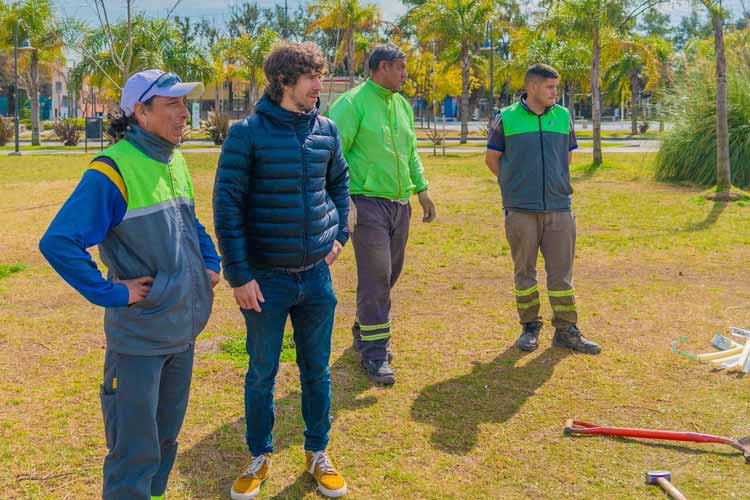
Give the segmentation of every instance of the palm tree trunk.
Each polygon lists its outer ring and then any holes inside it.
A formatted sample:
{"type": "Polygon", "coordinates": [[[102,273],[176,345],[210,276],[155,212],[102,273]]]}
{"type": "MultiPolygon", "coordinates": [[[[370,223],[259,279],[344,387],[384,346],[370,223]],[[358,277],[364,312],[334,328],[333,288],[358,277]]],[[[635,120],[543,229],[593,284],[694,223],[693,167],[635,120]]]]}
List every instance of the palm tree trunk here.
{"type": "Polygon", "coordinates": [[[38,51],[32,49],[30,69],[30,91],[31,113],[32,139],[32,145],[36,146],[40,145],[40,135],[39,124],[40,120],[39,105],[39,72],[38,51]]]}
{"type": "Polygon", "coordinates": [[[250,100],[248,112],[251,113],[254,111],[256,103],[258,99],[258,95],[259,87],[254,74],[250,80],[250,100]]]}
{"type": "Polygon", "coordinates": [[[716,88],[717,110],[717,191],[729,193],[731,186],[731,174],[729,152],[728,121],[727,85],[726,70],[726,60],[724,44],[723,23],[723,16],[720,10],[715,8],[710,10],[714,33],[716,66],[716,88]]]}
{"type": "Polygon", "coordinates": [[[219,113],[220,109],[221,101],[219,93],[219,84],[218,79],[215,83],[215,92],[214,107],[214,111],[215,113],[219,113]]]}
{"type": "Polygon", "coordinates": [[[591,75],[592,101],[592,105],[593,165],[600,165],[603,160],[602,156],[601,133],[601,114],[599,92],[600,94],[600,61],[601,53],[599,28],[597,25],[593,30],[592,70],[591,75]]]}
{"type": "Polygon", "coordinates": [[[350,26],[349,35],[347,38],[347,66],[349,74],[349,89],[354,88],[354,55],[353,26],[350,26]]]}
{"type": "Polygon", "coordinates": [[[631,92],[631,134],[635,136],[638,132],[637,122],[638,120],[638,108],[639,86],[640,88],[638,76],[635,72],[631,76],[630,88],[631,92]]]}
{"type": "Polygon", "coordinates": [[[568,108],[572,121],[575,122],[576,115],[575,104],[574,100],[575,96],[576,84],[571,81],[568,85],[568,108]]]}
{"type": "Polygon", "coordinates": [[[460,144],[467,144],[468,128],[469,104],[470,70],[471,66],[468,48],[462,48],[462,90],[460,110],[461,118],[461,133],[460,144]]]}

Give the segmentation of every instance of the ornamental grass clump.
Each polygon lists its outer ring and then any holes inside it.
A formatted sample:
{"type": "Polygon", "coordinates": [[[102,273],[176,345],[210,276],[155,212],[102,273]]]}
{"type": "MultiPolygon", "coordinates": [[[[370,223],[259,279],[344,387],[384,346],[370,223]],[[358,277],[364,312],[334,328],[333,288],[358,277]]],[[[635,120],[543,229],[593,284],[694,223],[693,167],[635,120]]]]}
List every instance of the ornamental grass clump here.
{"type": "MultiPolygon", "coordinates": [[[[717,183],[716,172],[717,157],[716,148],[716,90],[714,70],[710,65],[696,65],[686,72],[686,77],[676,88],[668,103],[668,114],[673,126],[663,137],[656,165],[656,177],[662,180],[683,181],[711,187],[717,183]]],[[[731,181],[732,185],[745,189],[750,188],[750,68],[730,65],[728,69],[728,116],[731,181]]]]}

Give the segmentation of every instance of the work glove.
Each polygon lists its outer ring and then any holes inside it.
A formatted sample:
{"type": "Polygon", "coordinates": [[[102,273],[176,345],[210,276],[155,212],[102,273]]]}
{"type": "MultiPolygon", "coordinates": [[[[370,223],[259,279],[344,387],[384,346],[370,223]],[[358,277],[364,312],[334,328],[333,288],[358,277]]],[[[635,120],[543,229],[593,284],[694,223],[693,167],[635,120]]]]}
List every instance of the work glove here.
{"type": "Polygon", "coordinates": [[[435,205],[429,196],[427,189],[426,189],[418,193],[418,198],[424,212],[423,221],[427,223],[432,222],[436,217],[436,209],[435,205]]]}

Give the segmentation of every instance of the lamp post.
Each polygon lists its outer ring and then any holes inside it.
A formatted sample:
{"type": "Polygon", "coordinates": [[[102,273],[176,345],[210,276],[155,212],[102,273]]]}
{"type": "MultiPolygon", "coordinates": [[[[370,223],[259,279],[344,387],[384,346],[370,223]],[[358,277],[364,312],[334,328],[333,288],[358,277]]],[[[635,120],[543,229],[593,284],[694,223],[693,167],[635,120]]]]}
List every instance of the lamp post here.
{"type": "Polygon", "coordinates": [[[480,50],[489,50],[489,63],[490,81],[488,105],[488,121],[491,121],[494,108],[494,55],[495,49],[494,40],[494,30],[491,22],[489,20],[486,22],[485,35],[485,41],[480,50]]]}
{"type": "Polygon", "coordinates": [[[433,134],[433,156],[436,156],[437,123],[437,111],[436,88],[436,75],[435,71],[436,53],[436,41],[432,39],[431,43],[432,55],[432,79],[433,89],[432,93],[433,113],[433,125],[434,129],[433,134]]]}
{"type": "Polygon", "coordinates": [[[16,23],[14,33],[14,100],[15,122],[15,151],[10,155],[20,155],[20,129],[19,102],[20,98],[19,94],[18,75],[18,50],[28,50],[33,49],[28,39],[29,38],[24,38],[22,45],[19,48],[19,30],[22,20],[20,17],[16,23]]]}

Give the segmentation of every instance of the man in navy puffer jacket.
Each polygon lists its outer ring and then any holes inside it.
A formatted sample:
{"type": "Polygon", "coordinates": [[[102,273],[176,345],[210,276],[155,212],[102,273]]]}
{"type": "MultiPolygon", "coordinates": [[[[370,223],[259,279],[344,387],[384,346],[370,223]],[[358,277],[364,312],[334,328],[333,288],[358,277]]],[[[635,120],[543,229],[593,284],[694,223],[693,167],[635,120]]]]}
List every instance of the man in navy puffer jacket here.
{"type": "Polygon", "coordinates": [[[221,251],[224,272],[246,321],[249,365],[245,381],[246,438],[251,455],[250,465],[233,484],[230,496],[236,500],[247,500],[257,495],[270,470],[274,416],[274,386],[287,318],[291,317],[301,382],[307,471],[314,477],[323,495],[334,497],[345,495],[347,488],[344,479],[333,467],[325,454],[330,426],[330,389],[329,358],[336,298],[332,286],[329,267],[340,254],[349,234],[347,226],[349,185],[348,166],[342,155],[338,133],[333,122],[317,114],[316,104],[321,88],[320,78],[325,68],[325,58],[316,44],[283,43],[274,48],[265,62],[264,69],[269,83],[253,114],[232,126],[222,148],[214,189],[214,209],[215,227],[221,251]]]}

